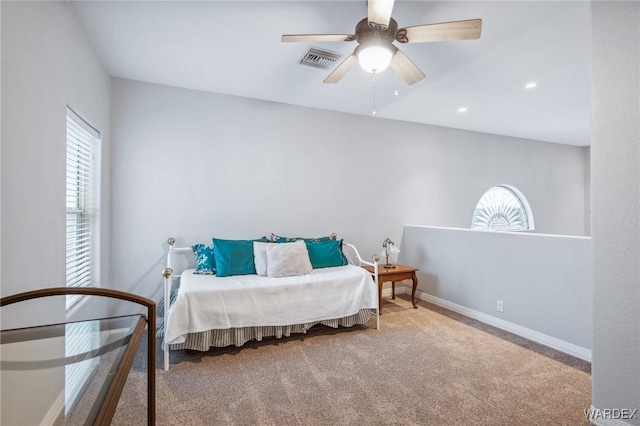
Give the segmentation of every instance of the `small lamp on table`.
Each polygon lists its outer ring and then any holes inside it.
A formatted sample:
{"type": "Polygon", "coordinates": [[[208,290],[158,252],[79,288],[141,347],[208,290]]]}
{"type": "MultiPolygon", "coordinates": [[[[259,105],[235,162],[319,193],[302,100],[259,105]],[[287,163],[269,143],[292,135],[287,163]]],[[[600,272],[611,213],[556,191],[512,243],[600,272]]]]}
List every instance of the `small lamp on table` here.
{"type": "Polygon", "coordinates": [[[383,242],[383,246],[384,250],[382,254],[385,258],[386,263],[382,266],[386,269],[391,269],[397,267],[389,262],[389,255],[398,255],[399,251],[393,242],[387,237],[383,242]]]}

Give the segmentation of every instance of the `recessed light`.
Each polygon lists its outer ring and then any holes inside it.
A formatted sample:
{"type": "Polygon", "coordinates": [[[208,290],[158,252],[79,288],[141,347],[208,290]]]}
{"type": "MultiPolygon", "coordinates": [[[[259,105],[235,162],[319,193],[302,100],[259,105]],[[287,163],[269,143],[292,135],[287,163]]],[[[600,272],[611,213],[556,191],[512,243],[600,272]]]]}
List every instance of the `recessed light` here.
{"type": "Polygon", "coordinates": [[[459,113],[463,113],[467,111],[467,108],[465,107],[460,107],[458,110],[459,113]]]}
{"type": "Polygon", "coordinates": [[[527,89],[532,89],[536,87],[537,85],[537,83],[535,82],[530,82],[525,85],[526,90],[527,89]]]}

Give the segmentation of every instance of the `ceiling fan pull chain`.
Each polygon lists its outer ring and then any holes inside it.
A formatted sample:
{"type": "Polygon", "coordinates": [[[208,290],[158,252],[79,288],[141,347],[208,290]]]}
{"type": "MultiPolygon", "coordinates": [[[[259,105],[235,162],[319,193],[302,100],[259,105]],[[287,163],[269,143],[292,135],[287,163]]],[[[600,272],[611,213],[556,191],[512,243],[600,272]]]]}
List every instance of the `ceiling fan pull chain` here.
{"type": "Polygon", "coordinates": [[[373,105],[372,114],[375,115],[377,114],[376,109],[376,73],[373,73],[373,105]]]}
{"type": "Polygon", "coordinates": [[[397,96],[399,95],[398,87],[397,82],[398,73],[395,69],[394,71],[394,76],[395,76],[394,80],[395,88],[394,95],[397,96]]]}

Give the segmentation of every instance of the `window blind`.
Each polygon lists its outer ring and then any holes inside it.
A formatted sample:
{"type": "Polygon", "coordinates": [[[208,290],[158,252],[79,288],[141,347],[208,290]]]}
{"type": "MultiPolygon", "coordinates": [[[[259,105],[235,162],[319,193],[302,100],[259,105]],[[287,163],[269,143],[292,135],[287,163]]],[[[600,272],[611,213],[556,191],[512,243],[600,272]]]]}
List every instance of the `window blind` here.
{"type": "MultiPolygon", "coordinates": [[[[96,159],[96,155],[100,133],[68,107],[66,121],[67,134],[66,139],[66,286],[71,287],[89,286],[95,283],[95,227],[97,219],[97,212],[95,200],[99,169],[96,159]]],[[[65,353],[68,358],[95,349],[99,341],[96,322],[92,321],[66,324],[65,353]]],[[[98,363],[98,358],[91,358],[65,366],[65,415],[68,414],[98,363]]],[[[80,300],[81,296],[71,295],[66,300],[67,310],[80,300]]]]}
{"type": "MultiPolygon", "coordinates": [[[[65,343],[65,353],[66,357],[78,356],[96,349],[100,343],[98,329],[98,321],[84,321],[86,322],[70,323],[66,324],[65,343]]],[[[98,365],[99,361],[98,357],[88,357],[85,360],[66,365],[65,368],[65,415],[68,415],[85,386],[98,365]]]]}
{"type": "MultiPolygon", "coordinates": [[[[100,134],[69,108],[67,112],[66,169],[66,285],[72,287],[90,286],[94,279],[94,236],[93,223],[95,222],[94,201],[96,178],[95,149],[100,134]]],[[[67,310],[79,300],[81,296],[68,296],[67,301],[67,310]]]]}

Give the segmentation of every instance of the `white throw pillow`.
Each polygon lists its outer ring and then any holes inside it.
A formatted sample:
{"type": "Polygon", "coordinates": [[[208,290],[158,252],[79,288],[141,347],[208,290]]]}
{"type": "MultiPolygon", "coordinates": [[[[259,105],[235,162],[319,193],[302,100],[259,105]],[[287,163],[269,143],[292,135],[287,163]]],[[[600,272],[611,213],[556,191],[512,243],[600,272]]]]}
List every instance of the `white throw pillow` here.
{"type": "Polygon", "coordinates": [[[267,244],[266,248],[267,266],[267,277],[279,277],[296,276],[310,274],[313,270],[305,242],[302,239],[291,243],[277,243],[267,244]]]}
{"type": "Polygon", "coordinates": [[[254,259],[255,267],[257,275],[263,276],[267,276],[267,261],[266,248],[268,245],[272,245],[275,243],[257,242],[253,242],[254,255],[254,259]]]}

